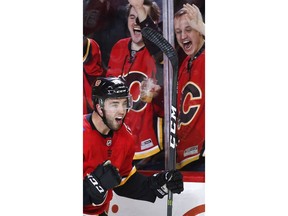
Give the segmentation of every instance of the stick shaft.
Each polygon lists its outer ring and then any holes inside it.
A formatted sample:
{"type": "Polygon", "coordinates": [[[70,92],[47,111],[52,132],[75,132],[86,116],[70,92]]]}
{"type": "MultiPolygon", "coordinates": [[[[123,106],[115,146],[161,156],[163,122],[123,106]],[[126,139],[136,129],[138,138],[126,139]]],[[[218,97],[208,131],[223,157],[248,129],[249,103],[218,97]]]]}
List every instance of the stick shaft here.
{"type": "MultiPolygon", "coordinates": [[[[168,93],[170,96],[172,93],[172,99],[169,97],[169,103],[170,112],[168,116],[164,115],[169,118],[169,136],[166,137],[169,139],[169,149],[167,158],[167,166],[168,170],[172,170],[176,168],[176,151],[177,139],[176,134],[177,126],[176,128],[177,111],[176,106],[177,108],[177,96],[178,88],[177,84],[178,72],[178,56],[176,51],[168,41],[160,34],[156,31],[148,27],[141,30],[143,36],[150,41],[156,45],[165,55],[168,59],[172,67],[172,75],[168,77],[170,81],[172,77],[172,89],[170,88],[170,84],[165,86],[169,90],[168,93]]],[[[168,193],[167,204],[167,216],[172,216],[173,198],[173,194],[169,189],[168,193]]]]}

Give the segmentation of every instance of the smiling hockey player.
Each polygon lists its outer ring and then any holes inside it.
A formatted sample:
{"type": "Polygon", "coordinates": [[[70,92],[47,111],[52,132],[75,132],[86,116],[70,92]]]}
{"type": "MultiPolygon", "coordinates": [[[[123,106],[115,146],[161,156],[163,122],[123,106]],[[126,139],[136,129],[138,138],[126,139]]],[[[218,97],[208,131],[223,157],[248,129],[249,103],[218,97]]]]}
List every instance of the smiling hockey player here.
{"type": "Polygon", "coordinates": [[[94,111],[90,114],[84,115],[83,120],[83,202],[83,210],[84,214],[101,216],[108,215],[108,211],[109,203],[113,195],[112,190],[119,195],[134,199],[143,200],[151,202],[155,202],[157,197],[162,198],[167,194],[169,188],[174,194],[183,192],[183,184],[182,175],[178,170],[164,171],[148,177],[138,173],[136,169],[132,164],[134,153],[134,140],[130,130],[124,123],[125,117],[132,105],[131,96],[126,82],[122,78],[110,77],[108,78],[98,77],[92,90],[92,98],[94,105],[94,111]]]}

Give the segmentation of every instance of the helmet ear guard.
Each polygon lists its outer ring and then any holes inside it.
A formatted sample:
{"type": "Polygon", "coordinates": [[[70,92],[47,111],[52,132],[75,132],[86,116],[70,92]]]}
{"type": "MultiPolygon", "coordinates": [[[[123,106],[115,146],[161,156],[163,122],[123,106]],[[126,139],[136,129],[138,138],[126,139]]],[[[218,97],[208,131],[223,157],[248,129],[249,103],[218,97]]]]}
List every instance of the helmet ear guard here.
{"type": "MultiPolygon", "coordinates": [[[[120,99],[126,99],[127,101],[126,108],[127,112],[131,111],[129,110],[132,109],[133,105],[133,100],[132,95],[129,94],[128,96],[119,98],[120,99]]],[[[118,99],[117,97],[116,99],[118,99]]]]}
{"type": "Polygon", "coordinates": [[[104,109],[104,103],[105,99],[101,98],[98,99],[98,104],[100,105],[101,109],[104,109]]]}
{"type": "Polygon", "coordinates": [[[131,94],[130,93],[127,97],[127,110],[130,111],[128,110],[132,109],[133,105],[133,99],[131,94]]]}

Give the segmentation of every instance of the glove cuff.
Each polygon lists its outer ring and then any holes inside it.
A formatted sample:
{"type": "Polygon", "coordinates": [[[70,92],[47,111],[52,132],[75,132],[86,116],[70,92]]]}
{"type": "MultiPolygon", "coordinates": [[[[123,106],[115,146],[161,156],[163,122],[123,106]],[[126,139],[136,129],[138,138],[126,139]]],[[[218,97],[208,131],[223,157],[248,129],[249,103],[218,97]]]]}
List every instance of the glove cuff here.
{"type": "Polygon", "coordinates": [[[104,195],[104,197],[102,197],[99,199],[93,199],[92,197],[92,205],[95,206],[102,206],[105,201],[107,197],[108,191],[106,191],[104,195]]]}

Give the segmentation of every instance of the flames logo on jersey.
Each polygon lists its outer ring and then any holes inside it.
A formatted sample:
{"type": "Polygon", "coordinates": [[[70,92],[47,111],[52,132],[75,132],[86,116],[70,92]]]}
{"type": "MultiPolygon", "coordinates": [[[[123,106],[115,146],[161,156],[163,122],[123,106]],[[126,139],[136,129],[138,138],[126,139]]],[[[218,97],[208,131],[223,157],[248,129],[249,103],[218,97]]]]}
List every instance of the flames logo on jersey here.
{"type": "Polygon", "coordinates": [[[129,87],[130,94],[132,95],[133,101],[133,105],[132,110],[136,112],[140,112],[145,109],[145,108],[147,105],[147,103],[142,101],[140,98],[140,86],[142,81],[146,78],[148,78],[146,74],[142,72],[138,71],[131,71],[126,75],[124,77],[129,87]]]}
{"type": "Polygon", "coordinates": [[[192,82],[188,82],[182,89],[181,94],[181,99],[180,97],[181,104],[178,122],[178,129],[180,129],[182,125],[188,125],[195,117],[201,105],[202,93],[202,92],[198,85],[192,82]]]}

